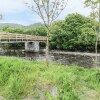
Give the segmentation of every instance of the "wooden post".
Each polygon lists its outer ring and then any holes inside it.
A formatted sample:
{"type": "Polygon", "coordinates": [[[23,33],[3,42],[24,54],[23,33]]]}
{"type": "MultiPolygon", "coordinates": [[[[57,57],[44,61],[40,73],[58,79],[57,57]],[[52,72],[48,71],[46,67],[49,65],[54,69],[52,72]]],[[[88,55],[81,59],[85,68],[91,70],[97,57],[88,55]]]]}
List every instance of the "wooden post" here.
{"type": "Polygon", "coordinates": [[[0,33],[0,43],[1,41],[1,37],[2,37],[0,33]]]}
{"type": "Polygon", "coordinates": [[[16,42],[17,40],[17,33],[16,35],[16,42]]]}
{"type": "Polygon", "coordinates": [[[23,33],[21,36],[23,42],[23,33]]]}
{"type": "Polygon", "coordinates": [[[26,34],[26,41],[28,41],[27,36],[26,34]]]}
{"type": "Polygon", "coordinates": [[[10,41],[10,36],[8,32],[8,41],[10,41]]]}

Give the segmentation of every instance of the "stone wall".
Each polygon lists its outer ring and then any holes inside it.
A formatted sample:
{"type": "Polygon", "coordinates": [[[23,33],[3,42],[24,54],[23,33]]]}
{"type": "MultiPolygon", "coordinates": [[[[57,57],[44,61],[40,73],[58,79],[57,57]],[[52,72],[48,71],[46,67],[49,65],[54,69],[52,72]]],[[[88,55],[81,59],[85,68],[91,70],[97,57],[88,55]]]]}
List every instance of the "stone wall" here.
{"type": "MultiPolygon", "coordinates": [[[[95,60],[96,54],[94,53],[88,53],[74,52],[51,52],[51,56],[52,54],[56,62],[63,63],[61,64],[68,65],[82,66],[85,67],[95,67],[95,60]]],[[[100,60],[100,54],[96,55],[98,56],[98,68],[100,66],[100,62],[99,64],[100,60]]]]}

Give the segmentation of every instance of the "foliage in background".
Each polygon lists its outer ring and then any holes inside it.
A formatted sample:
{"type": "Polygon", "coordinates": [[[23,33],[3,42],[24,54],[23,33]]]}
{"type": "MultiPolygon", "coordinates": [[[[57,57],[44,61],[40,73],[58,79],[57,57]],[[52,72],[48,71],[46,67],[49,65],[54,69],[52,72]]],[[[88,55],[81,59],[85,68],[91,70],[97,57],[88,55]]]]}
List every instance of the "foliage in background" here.
{"type": "Polygon", "coordinates": [[[95,45],[95,37],[94,26],[94,22],[97,26],[98,29],[98,27],[97,22],[89,18],[87,18],[81,15],[76,13],[77,14],[71,14],[66,17],[65,20],[56,22],[53,26],[52,30],[51,41],[51,48],[64,50],[79,51],[94,51],[95,45]]]}
{"type": "Polygon", "coordinates": [[[45,27],[41,25],[42,26],[35,26],[27,28],[23,28],[17,27],[18,28],[13,28],[8,25],[6,26],[5,26],[1,29],[5,32],[13,33],[24,34],[36,35],[41,36],[46,36],[46,31],[45,27]]]}

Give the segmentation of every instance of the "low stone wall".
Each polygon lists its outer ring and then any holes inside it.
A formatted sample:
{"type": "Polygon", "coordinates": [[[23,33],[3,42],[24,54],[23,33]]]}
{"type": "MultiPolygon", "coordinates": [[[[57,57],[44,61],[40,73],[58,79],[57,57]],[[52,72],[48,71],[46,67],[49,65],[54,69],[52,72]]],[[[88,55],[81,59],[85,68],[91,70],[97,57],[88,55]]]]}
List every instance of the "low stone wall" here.
{"type": "MultiPolygon", "coordinates": [[[[65,65],[73,65],[77,66],[90,67],[95,67],[95,60],[96,54],[94,53],[88,53],[74,52],[51,52],[51,55],[54,57],[55,61],[56,61],[65,65]]],[[[100,60],[100,54],[96,55],[98,56],[98,68],[100,66],[100,62],[99,64],[100,60]]]]}

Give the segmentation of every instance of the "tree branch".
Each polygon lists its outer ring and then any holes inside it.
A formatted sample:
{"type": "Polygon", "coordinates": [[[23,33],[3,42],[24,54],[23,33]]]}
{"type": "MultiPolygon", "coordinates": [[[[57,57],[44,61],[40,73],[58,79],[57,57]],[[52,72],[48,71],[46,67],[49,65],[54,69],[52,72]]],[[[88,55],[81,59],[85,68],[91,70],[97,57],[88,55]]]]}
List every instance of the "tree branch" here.
{"type": "MultiPolygon", "coordinates": [[[[57,9],[57,4],[55,10],[53,13],[51,23],[57,18],[58,18],[58,17],[61,13],[66,7],[67,6],[67,2],[63,5],[65,5],[57,15],[54,19],[54,17],[56,13],[57,9]]],[[[61,1],[61,3],[62,3],[62,2],[61,1]]]]}
{"type": "Polygon", "coordinates": [[[43,0],[42,1],[42,2],[44,9],[46,13],[47,16],[48,14],[48,13],[45,5],[43,0]]]}
{"type": "Polygon", "coordinates": [[[44,18],[39,5],[35,0],[33,0],[35,3],[40,13],[41,18],[43,19],[44,24],[48,29],[48,27],[44,18]]]}

